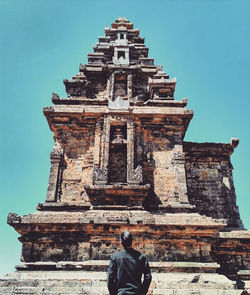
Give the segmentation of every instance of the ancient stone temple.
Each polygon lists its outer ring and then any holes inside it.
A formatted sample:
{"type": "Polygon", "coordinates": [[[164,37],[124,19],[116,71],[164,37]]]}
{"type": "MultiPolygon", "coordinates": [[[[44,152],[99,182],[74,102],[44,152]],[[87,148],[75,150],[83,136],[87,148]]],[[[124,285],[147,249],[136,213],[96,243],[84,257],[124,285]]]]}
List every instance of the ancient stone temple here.
{"type": "Polygon", "coordinates": [[[100,37],[92,53],[88,54],[88,64],[80,66],[78,74],[69,80],[64,80],[67,97],[61,97],[53,92],[51,106],[44,108],[44,113],[54,137],[55,145],[50,155],[51,163],[48,189],[45,201],[37,205],[37,213],[21,216],[11,212],[8,217],[8,222],[20,235],[19,239],[22,244],[22,263],[16,267],[17,271],[2,278],[0,292],[4,294],[109,294],[106,285],[106,272],[111,253],[120,249],[119,236],[125,228],[131,231],[135,239],[134,247],[147,254],[153,274],[153,280],[148,294],[245,294],[250,286],[250,232],[243,227],[237,206],[230,157],[240,140],[232,138],[230,143],[198,143],[183,141],[194,112],[186,108],[187,99],[174,99],[176,80],[163,71],[163,67],[154,64],[154,59],[148,57],[148,49],[138,31],[127,18],[118,18],[110,27],[105,27],[105,37],[100,37]]]}

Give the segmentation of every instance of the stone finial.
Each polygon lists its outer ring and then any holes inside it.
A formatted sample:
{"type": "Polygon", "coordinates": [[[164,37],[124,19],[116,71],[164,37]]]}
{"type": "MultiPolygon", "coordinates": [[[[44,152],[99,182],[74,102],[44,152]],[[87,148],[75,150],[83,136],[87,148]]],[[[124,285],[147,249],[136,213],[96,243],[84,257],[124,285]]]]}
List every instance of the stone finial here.
{"type": "Polygon", "coordinates": [[[187,104],[188,102],[188,98],[186,97],[181,100],[183,104],[184,103],[187,104]]]}
{"type": "Polygon", "coordinates": [[[79,71],[83,71],[86,70],[86,65],[80,64],[79,67],[79,71]]]}
{"type": "Polygon", "coordinates": [[[231,138],[230,145],[234,150],[238,145],[239,143],[239,139],[237,138],[231,138]]]}
{"type": "Polygon", "coordinates": [[[116,21],[111,25],[114,30],[114,28],[116,29],[118,28],[133,29],[133,23],[132,23],[125,17],[119,17],[119,18],[114,20],[116,21]]]}
{"type": "Polygon", "coordinates": [[[7,222],[10,226],[11,225],[15,223],[19,223],[21,222],[21,218],[18,214],[14,213],[9,213],[7,218],[7,222]]]}
{"type": "Polygon", "coordinates": [[[120,22],[124,22],[129,23],[129,20],[125,17],[121,17],[121,16],[115,21],[120,22]]]}
{"type": "Polygon", "coordinates": [[[59,142],[55,142],[55,144],[50,154],[50,158],[52,159],[57,158],[61,158],[61,157],[63,154],[63,149],[60,143],[59,142]]]}
{"type": "Polygon", "coordinates": [[[60,99],[60,97],[57,93],[53,92],[52,91],[52,95],[51,99],[52,101],[55,100],[60,99]]]}

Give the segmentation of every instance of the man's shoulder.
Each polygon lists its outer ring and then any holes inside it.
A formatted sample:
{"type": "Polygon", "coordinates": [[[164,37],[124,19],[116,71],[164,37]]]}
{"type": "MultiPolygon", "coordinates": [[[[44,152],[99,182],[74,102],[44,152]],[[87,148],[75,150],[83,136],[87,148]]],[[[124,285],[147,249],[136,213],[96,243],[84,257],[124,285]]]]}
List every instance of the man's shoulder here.
{"type": "Polygon", "coordinates": [[[147,258],[145,254],[139,251],[135,250],[136,252],[136,254],[139,260],[145,262],[146,259],[147,261],[147,258]]]}
{"type": "Polygon", "coordinates": [[[146,257],[146,254],[142,252],[136,250],[136,251],[138,254],[138,256],[143,257],[147,258],[146,257]]]}
{"type": "Polygon", "coordinates": [[[131,254],[132,254],[137,257],[140,258],[144,258],[145,257],[146,259],[146,255],[143,253],[137,250],[132,248],[132,250],[131,254]]]}
{"type": "Polygon", "coordinates": [[[130,249],[124,249],[120,251],[116,252],[112,254],[113,259],[117,259],[125,257],[131,256],[136,259],[142,260],[146,259],[146,255],[143,253],[139,251],[132,248],[128,248],[130,249]]]}
{"type": "Polygon", "coordinates": [[[112,254],[111,257],[115,259],[116,258],[118,258],[124,255],[124,250],[120,250],[122,251],[118,251],[112,254]]]}

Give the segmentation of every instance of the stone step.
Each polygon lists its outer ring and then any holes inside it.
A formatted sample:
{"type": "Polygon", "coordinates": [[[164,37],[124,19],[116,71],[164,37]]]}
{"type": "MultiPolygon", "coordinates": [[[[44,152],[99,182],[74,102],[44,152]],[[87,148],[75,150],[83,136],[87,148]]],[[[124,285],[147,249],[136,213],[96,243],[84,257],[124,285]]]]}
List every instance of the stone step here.
{"type": "Polygon", "coordinates": [[[14,288],[12,287],[0,287],[0,294],[3,295],[4,294],[5,295],[10,294],[14,294],[12,292],[14,288]]]}
{"type": "MultiPolygon", "coordinates": [[[[223,276],[221,281],[217,280],[212,280],[212,278],[201,276],[193,276],[193,278],[181,278],[176,277],[175,279],[171,277],[167,278],[163,276],[160,278],[153,274],[153,279],[152,281],[157,288],[162,289],[175,289],[177,284],[179,288],[187,288],[191,289],[195,286],[196,288],[215,289],[213,288],[222,289],[235,289],[237,284],[232,284],[232,281],[228,282],[224,280],[223,276]]],[[[96,276],[96,279],[92,278],[92,280],[88,279],[76,280],[71,280],[65,279],[60,280],[56,279],[40,280],[0,280],[0,287],[8,287],[13,286],[17,288],[27,287],[34,288],[39,288],[43,287],[45,289],[56,287],[59,288],[81,288],[82,286],[91,287],[106,287],[106,279],[101,279],[96,276]]]]}
{"type": "Polygon", "coordinates": [[[192,295],[244,295],[243,292],[245,291],[241,290],[228,290],[208,289],[197,289],[199,290],[191,289],[154,289],[156,290],[152,290],[152,293],[148,293],[148,295],[192,295]]]}
{"type": "Polygon", "coordinates": [[[240,279],[243,280],[250,280],[250,270],[239,270],[237,274],[240,279]]]}
{"type": "MultiPolygon", "coordinates": [[[[22,271],[9,274],[0,280],[0,294],[10,295],[19,294],[36,295],[40,294],[47,295],[51,294],[56,295],[71,295],[75,294],[82,295],[108,295],[106,276],[106,272],[84,271],[22,271]]],[[[237,289],[236,282],[230,280],[225,276],[214,273],[160,273],[152,272],[152,281],[148,295],[235,295],[245,295],[242,290],[237,289]]]]}
{"type": "MultiPolygon", "coordinates": [[[[3,295],[45,295],[87,295],[109,295],[107,288],[101,287],[96,288],[90,287],[74,288],[68,289],[70,288],[56,287],[47,289],[32,287],[20,287],[16,288],[6,287],[0,287],[0,294],[3,295]]],[[[241,290],[230,290],[208,289],[160,289],[150,289],[147,295],[241,295],[248,294],[241,290]]]]}
{"type": "MultiPolygon", "coordinates": [[[[65,270],[102,271],[107,271],[109,263],[109,260],[89,260],[85,261],[77,262],[73,261],[45,262],[28,262],[16,266],[17,271],[40,270],[40,271],[65,270]]],[[[214,262],[207,263],[203,262],[178,262],[172,261],[174,262],[150,262],[150,266],[152,271],[161,272],[180,272],[195,273],[193,272],[215,273],[220,266],[220,265],[214,262]]]]}
{"type": "Polygon", "coordinates": [[[216,288],[217,289],[236,289],[236,283],[230,280],[223,275],[218,274],[190,273],[153,273],[153,280],[158,288],[171,288],[175,289],[178,284],[178,288],[184,288],[192,289],[194,285],[197,288],[212,289],[216,288]]]}

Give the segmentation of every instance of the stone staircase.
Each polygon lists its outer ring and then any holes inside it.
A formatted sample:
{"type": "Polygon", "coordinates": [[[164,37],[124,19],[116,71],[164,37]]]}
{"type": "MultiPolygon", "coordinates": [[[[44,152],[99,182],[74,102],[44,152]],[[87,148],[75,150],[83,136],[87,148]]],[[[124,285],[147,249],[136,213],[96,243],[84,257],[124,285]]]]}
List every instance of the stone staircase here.
{"type": "MultiPolygon", "coordinates": [[[[47,295],[51,294],[56,295],[109,295],[106,285],[106,271],[87,271],[83,270],[75,271],[62,271],[22,271],[11,273],[0,279],[0,295],[11,295],[17,294],[28,295],[36,295],[40,294],[47,295]]],[[[250,294],[244,289],[237,289],[236,283],[223,276],[216,273],[159,273],[152,271],[153,279],[148,294],[155,295],[241,295],[250,294]]]]}

